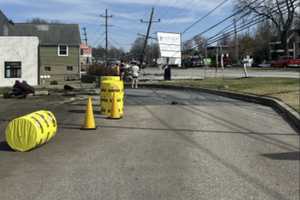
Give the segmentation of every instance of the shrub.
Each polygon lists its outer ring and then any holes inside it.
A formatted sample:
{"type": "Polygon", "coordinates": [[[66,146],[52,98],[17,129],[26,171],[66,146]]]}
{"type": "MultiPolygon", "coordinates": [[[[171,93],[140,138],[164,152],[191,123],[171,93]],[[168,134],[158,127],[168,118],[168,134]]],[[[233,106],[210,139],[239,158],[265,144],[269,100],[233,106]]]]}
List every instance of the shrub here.
{"type": "Polygon", "coordinates": [[[99,65],[91,65],[88,70],[88,74],[90,75],[99,76],[116,76],[120,75],[118,73],[118,69],[115,67],[107,67],[99,65]]]}

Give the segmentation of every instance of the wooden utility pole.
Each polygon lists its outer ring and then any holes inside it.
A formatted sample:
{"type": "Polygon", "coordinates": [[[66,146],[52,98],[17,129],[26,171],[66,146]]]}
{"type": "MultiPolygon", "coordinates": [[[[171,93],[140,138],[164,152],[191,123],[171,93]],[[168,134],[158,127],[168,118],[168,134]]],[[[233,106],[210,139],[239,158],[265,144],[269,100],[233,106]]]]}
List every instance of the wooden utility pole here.
{"type": "Polygon", "coordinates": [[[109,27],[108,22],[108,18],[112,18],[113,17],[112,15],[108,15],[108,9],[105,10],[105,15],[99,15],[103,18],[105,18],[105,36],[106,34],[105,43],[105,65],[108,66],[108,25],[109,27]]]}
{"type": "Polygon", "coordinates": [[[149,21],[145,21],[142,19],[140,20],[142,24],[143,23],[147,23],[148,25],[147,31],[144,43],[142,52],[140,60],[140,66],[142,69],[144,60],[146,50],[149,37],[150,32],[151,28],[153,22],[154,23],[160,22],[160,19],[159,19],[155,21],[153,20],[154,12],[154,8],[153,6],[150,14],[150,18],[149,21]]]}
{"type": "Polygon", "coordinates": [[[234,35],[235,41],[235,56],[236,64],[239,64],[239,43],[237,35],[237,34],[236,19],[232,19],[234,20],[234,33],[235,37],[234,35]]]}
{"type": "Polygon", "coordinates": [[[87,36],[86,27],[83,27],[82,30],[83,30],[84,40],[86,45],[88,45],[88,40],[87,36]]]}

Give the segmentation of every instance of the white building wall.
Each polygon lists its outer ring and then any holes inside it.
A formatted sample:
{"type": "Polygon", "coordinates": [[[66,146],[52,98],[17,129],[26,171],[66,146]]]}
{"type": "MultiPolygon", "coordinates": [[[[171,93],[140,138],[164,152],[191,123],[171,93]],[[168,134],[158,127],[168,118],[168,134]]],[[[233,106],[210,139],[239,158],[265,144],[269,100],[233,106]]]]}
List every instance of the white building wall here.
{"type": "Polygon", "coordinates": [[[38,85],[38,51],[39,41],[38,37],[0,37],[0,87],[7,86],[13,86],[16,80],[23,81],[27,81],[30,85],[34,86],[38,85]],[[5,62],[21,62],[21,78],[5,78],[5,62]]]}

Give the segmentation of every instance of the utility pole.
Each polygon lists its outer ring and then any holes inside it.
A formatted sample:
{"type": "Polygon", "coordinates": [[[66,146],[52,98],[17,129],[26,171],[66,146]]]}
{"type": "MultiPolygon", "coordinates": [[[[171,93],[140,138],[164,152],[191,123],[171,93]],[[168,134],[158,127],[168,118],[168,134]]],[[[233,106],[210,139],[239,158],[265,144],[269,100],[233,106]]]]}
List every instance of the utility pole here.
{"type": "Polygon", "coordinates": [[[208,65],[208,51],[207,40],[205,43],[205,58],[206,62],[205,60],[205,66],[203,78],[204,80],[206,77],[206,72],[208,65]]]}
{"type": "Polygon", "coordinates": [[[83,30],[84,40],[86,45],[88,45],[88,40],[87,36],[86,27],[83,27],[82,30],[83,30]]]}
{"type": "Polygon", "coordinates": [[[234,26],[235,40],[235,54],[236,64],[240,63],[239,62],[239,43],[237,35],[237,34],[236,19],[232,19],[234,20],[234,26]]]}
{"type": "Polygon", "coordinates": [[[140,67],[142,68],[144,60],[146,50],[148,41],[151,28],[152,24],[152,23],[156,23],[160,22],[160,19],[159,19],[155,21],[153,19],[154,11],[154,7],[152,7],[152,8],[149,21],[145,21],[142,19],[140,20],[142,24],[143,23],[147,23],[148,25],[147,31],[144,43],[142,52],[140,62],[140,67]]]}
{"type": "Polygon", "coordinates": [[[113,17],[112,15],[108,15],[108,9],[105,10],[105,15],[100,15],[100,17],[105,18],[105,36],[106,34],[105,42],[106,40],[105,45],[105,64],[107,68],[108,65],[108,25],[109,27],[108,22],[108,18],[112,18],[113,17]]]}
{"type": "Polygon", "coordinates": [[[216,64],[215,73],[215,77],[217,77],[219,62],[219,43],[217,43],[216,50],[216,64]]]}

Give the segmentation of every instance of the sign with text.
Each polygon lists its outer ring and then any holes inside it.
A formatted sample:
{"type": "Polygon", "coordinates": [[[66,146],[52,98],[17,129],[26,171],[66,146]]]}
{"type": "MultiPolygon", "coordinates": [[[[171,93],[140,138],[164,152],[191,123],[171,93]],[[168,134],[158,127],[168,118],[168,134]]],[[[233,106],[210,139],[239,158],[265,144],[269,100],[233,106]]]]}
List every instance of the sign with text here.
{"type": "Polygon", "coordinates": [[[157,35],[160,51],[161,57],[176,58],[181,58],[181,37],[180,33],[172,33],[162,32],[158,32],[157,35]]]}

